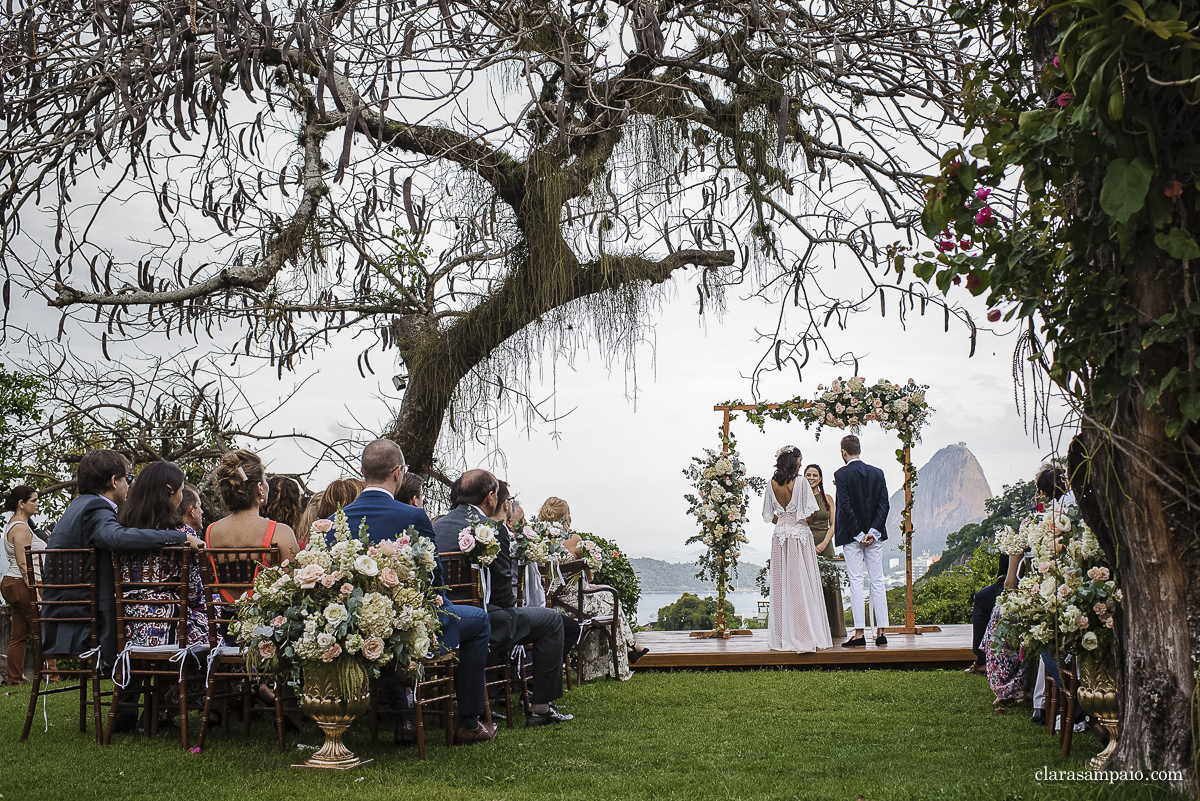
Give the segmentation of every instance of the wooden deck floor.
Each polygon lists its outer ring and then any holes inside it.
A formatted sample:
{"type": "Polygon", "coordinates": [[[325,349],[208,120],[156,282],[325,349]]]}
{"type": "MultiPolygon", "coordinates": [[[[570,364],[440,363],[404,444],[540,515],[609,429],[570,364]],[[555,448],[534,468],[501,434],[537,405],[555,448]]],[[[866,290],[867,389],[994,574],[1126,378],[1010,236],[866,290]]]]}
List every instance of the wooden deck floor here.
{"type": "Polygon", "coordinates": [[[725,640],[691,638],[688,632],[641,632],[636,634],[638,645],[650,648],[650,652],[632,666],[636,670],[693,669],[738,669],[779,666],[828,669],[922,669],[966,667],[975,658],[971,649],[971,625],[945,625],[940,632],[919,635],[888,634],[888,645],[877,648],[869,638],[867,648],[841,648],[839,638],[831,649],[805,654],[782,651],[772,651],[768,648],[766,630],[754,630],[750,636],[738,636],[725,640]]]}

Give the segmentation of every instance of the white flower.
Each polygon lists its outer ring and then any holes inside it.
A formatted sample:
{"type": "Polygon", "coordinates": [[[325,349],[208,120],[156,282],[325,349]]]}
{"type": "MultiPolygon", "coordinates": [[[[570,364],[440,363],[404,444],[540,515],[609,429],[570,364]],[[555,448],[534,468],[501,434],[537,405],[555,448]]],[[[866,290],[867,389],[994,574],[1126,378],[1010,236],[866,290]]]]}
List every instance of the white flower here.
{"type": "Polygon", "coordinates": [[[379,566],[375,559],[366,555],[360,555],[354,561],[354,569],[360,574],[368,576],[376,576],[379,572],[379,566]]]}
{"type": "Polygon", "coordinates": [[[474,536],[477,542],[488,545],[496,541],[496,536],[495,531],[492,527],[482,524],[474,527],[474,536]]]}
{"type": "Polygon", "coordinates": [[[1097,636],[1094,632],[1088,631],[1082,636],[1081,643],[1084,648],[1088,650],[1095,650],[1099,644],[1097,636]]]}
{"type": "Polygon", "coordinates": [[[349,615],[345,606],[339,603],[328,605],[323,613],[325,618],[328,623],[336,625],[348,620],[349,615]]]}
{"type": "Polygon", "coordinates": [[[334,644],[335,640],[334,635],[327,633],[320,633],[315,638],[318,646],[324,651],[334,644]]]}

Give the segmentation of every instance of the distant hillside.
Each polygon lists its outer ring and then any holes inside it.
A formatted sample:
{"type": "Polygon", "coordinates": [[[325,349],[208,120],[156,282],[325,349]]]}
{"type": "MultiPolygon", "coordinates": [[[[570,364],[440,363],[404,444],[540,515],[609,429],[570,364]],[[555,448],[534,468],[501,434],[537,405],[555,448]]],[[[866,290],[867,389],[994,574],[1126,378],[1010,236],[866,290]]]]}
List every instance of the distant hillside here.
{"type": "MultiPolygon", "coordinates": [[[[693,563],[671,563],[661,560],[646,558],[637,558],[629,560],[639,576],[643,592],[715,592],[715,584],[702,581],[695,577],[698,567],[693,563]]],[[[762,566],[740,561],[738,568],[738,576],[733,582],[738,589],[749,590],[755,589],[755,578],[762,566]]]]}
{"type": "MultiPolygon", "coordinates": [[[[988,514],[983,503],[993,496],[980,464],[962,442],[940,449],[919,471],[913,513],[913,555],[918,556],[924,551],[934,554],[944,551],[947,535],[970,523],[978,523],[988,514]]],[[[901,542],[901,516],[904,504],[903,487],[899,487],[890,500],[890,512],[887,523],[888,540],[885,544],[885,557],[903,556],[898,547],[901,542]]]]}

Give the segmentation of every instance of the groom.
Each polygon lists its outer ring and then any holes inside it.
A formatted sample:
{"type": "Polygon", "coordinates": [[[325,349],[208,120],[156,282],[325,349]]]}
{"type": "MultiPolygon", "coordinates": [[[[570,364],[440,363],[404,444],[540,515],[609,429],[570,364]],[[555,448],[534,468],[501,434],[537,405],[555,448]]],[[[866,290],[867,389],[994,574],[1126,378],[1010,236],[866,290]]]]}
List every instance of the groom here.
{"type": "Polygon", "coordinates": [[[889,510],[889,501],[883,472],[879,468],[865,464],[860,458],[861,446],[857,436],[849,435],[841,440],[841,454],[846,466],[836,471],[834,478],[837,489],[835,543],[843,548],[845,563],[850,582],[851,605],[855,630],[851,638],[843,643],[843,647],[865,647],[862,573],[865,565],[870,584],[871,607],[874,614],[877,646],[887,645],[883,627],[889,620],[883,572],[882,542],[888,538],[884,530],[889,510]]]}

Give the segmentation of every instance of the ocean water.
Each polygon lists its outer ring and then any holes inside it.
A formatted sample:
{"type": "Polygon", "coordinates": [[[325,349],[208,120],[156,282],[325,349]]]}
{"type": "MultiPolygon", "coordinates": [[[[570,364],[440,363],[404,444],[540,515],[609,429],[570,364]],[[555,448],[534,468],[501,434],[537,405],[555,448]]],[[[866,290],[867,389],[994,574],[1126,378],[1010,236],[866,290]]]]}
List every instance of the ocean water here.
{"type": "MultiPolygon", "coordinates": [[[[685,593],[681,592],[667,593],[659,592],[643,592],[638,605],[638,623],[643,624],[649,621],[657,619],[659,609],[675,602],[685,593]]],[[[727,593],[727,600],[733,604],[737,614],[745,616],[753,616],[757,614],[757,602],[767,600],[756,591],[740,591],[727,593]]],[[[693,593],[703,598],[709,595],[716,597],[715,591],[710,593],[698,592],[693,593]]]]}

